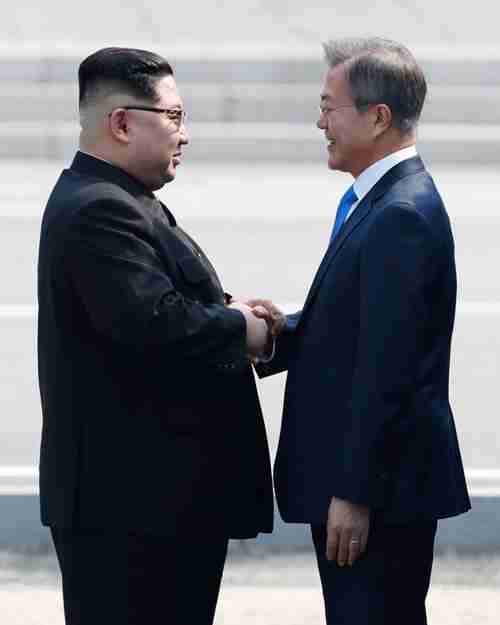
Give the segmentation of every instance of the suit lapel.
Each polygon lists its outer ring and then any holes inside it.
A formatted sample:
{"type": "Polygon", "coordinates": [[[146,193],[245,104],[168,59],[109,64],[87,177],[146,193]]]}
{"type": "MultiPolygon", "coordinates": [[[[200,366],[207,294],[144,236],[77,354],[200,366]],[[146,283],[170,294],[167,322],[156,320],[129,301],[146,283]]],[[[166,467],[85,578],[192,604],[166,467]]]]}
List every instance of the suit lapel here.
{"type": "Polygon", "coordinates": [[[417,173],[425,169],[420,157],[417,156],[402,162],[390,169],[376,184],[361,201],[349,219],[344,224],[337,236],[331,244],[322,260],[311,286],[303,308],[299,323],[303,320],[304,314],[309,307],[314,298],[329,267],[344,244],[347,239],[370,212],[373,206],[397,181],[406,176],[417,173]]]}
{"type": "Polygon", "coordinates": [[[362,200],[346,223],[342,227],[335,239],[330,245],[321,262],[309,291],[302,313],[304,313],[314,298],[329,267],[349,236],[368,214],[372,208],[371,193],[362,200]]]}

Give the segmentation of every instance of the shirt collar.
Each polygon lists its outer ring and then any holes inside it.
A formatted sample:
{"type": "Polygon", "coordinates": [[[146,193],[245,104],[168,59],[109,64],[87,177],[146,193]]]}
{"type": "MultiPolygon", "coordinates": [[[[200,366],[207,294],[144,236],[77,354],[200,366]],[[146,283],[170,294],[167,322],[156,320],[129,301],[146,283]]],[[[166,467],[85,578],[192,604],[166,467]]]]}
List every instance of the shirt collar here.
{"type": "Polygon", "coordinates": [[[84,154],[102,162],[109,163],[107,164],[112,165],[116,167],[113,163],[94,154],[81,149],[80,147],[79,149],[77,150],[83,154],[84,154]]]}
{"type": "Polygon", "coordinates": [[[411,158],[417,156],[417,151],[415,145],[413,145],[394,152],[374,163],[362,172],[356,179],[353,185],[358,201],[362,200],[375,185],[387,172],[395,166],[403,161],[411,158]]]}

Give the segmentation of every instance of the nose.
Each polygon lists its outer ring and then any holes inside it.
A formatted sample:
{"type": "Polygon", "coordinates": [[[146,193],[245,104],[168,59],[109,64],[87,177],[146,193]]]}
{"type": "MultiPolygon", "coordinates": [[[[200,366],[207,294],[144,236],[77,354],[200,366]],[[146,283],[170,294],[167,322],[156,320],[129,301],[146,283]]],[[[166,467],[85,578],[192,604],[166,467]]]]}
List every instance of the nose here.
{"type": "Polygon", "coordinates": [[[186,127],[183,122],[180,129],[179,145],[186,145],[189,143],[189,139],[186,127]]]}
{"type": "Polygon", "coordinates": [[[325,130],[327,126],[327,125],[324,118],[326,117],[320,112],[319,117],[316,123],[317,128],[321,130],[325,130]]]}

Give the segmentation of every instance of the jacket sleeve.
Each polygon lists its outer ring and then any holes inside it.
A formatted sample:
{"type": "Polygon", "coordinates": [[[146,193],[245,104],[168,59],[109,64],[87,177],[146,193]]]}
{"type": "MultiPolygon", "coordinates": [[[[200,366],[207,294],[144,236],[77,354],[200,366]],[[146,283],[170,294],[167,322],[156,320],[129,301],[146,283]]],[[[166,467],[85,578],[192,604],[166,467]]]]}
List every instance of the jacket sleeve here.
{"type": "Polygon", "coordinates": [[[208,305],[189,299],[175,289],[155,246],[155,239],[151,223],[133,207],[114,198],[87,205],[73,220],[70,227],[65,257],[71,281],[96,331],[115,341],[139,348],[168,346],[171,353],[183,358],[202,358],[227,368],[236,368],[235,363],[246,364],[246,321],[241,313],[218,304],[208,305]]]}
{"type": "Polygon", "coordinates": [[[436,239],[424,217],[411,206],[395,205],[383,209],[372,225],[361,250],[360,265],[360,327],[350,405],[351,418],[349,427],[342,442],[343,461],[341,474],[334,476],[336,497],[377,507],[382,503],[386,465],[389,459],[386,454],[388,437],[396,430],[411,432],[411,424],[402,427],[415,386],[425,329],[431,319],[432,311],[429,299],[429,288],[438,270],[439,255],[436,239]]]}

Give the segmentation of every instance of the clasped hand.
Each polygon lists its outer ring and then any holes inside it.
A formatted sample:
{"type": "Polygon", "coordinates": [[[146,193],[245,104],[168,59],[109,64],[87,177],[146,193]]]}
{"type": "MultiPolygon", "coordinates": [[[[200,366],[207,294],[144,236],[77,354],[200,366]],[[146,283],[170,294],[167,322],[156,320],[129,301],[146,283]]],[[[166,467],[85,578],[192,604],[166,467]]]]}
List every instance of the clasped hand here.
{"type": "Polygon", "coordinates": [[[247,347],[249,356],[253,360],[267,356],[271,353],[272,349],[273,341],[281,332],[285,324],[285,317],[283,313],[272,301],[264,299],[254,299],[243,302],[232,299],[228,307],[239,310],[245,316],[247,331],[247,347]]]}

